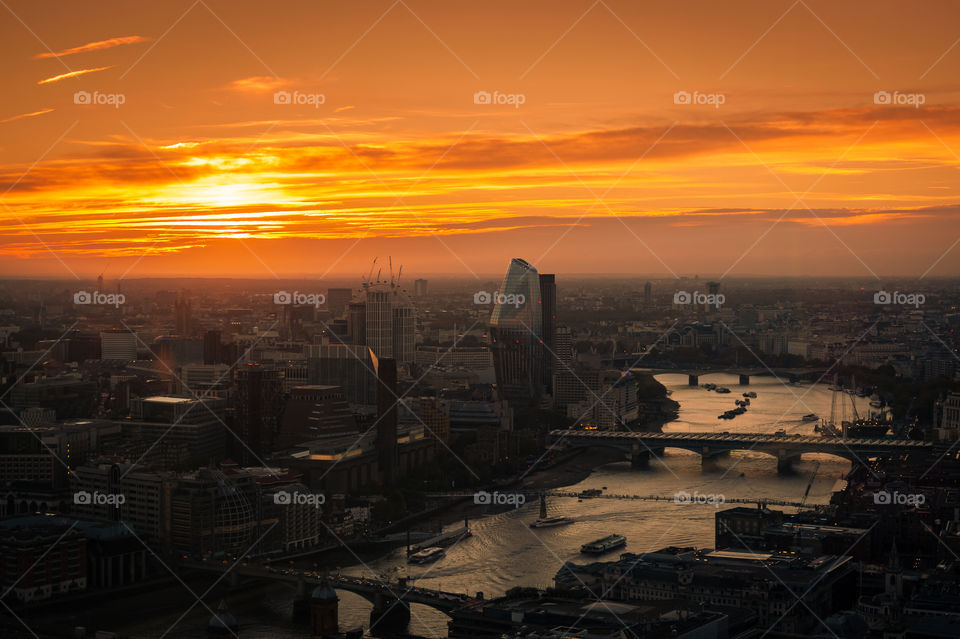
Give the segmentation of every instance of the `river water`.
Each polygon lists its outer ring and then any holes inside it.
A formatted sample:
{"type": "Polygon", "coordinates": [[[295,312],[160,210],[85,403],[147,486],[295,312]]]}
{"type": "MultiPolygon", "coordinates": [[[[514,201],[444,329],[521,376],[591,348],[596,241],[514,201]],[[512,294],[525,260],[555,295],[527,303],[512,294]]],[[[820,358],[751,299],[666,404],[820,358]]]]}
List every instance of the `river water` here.
{"type": "MultiPolygon", "coordinates": [[[[372,577],[409,575],[419,586],[471,593],[482,590],[487,597],[496,596],[517,585],[548,587],[562,563],[591,561],[578,551],[581,544],[616,532],[627,536],[627,547],[605,556],[614,559],[621,552],[645,552],[672,545],[712,547],[714,539],[714,516],[719,506],[708,503],[686,503],[600,499],[552,498],[548,506],[551,515],[565,515],[576,520],[571,525],[537,530],[528,527],[538,516],[538,505],[530,502],[517,509],[471,521],[473,536],[450,548],[444,558],[427,566],[408,566],[402,549],[369,564],[342,569],[345,574],[372,577]]],[[[650,470],[634,470],[627,461],[602,466],[580,483],[563,490],[606,488],[608,493],[671,496],[679,492],[721,499],[761,498],[801,501],[815,469],[816,473],[807,502],[812,504],[828,502],[834,482],[849,470],[850,462],[827,455],[806,455],[790,475],[778,475],[774,457],[748,451],[734,452],[715,468],[702,468],[699,454],[670,448],[660,460],[652,459],[650,470]]],[[[678,419],[665,426],[663,431],[773,432],[781,428],[790,433],[812,434],[814,423],[799,420],[807,412],[830,417],[831,394],[826,385],[786,384],[771,377],[753,377],[749,387],[738,386],[738,376],[720,374],[700,376],[700,384],[711,382],[729,387],[731,394],[720,394],[688,385],[686,375],[657,375],[680,405],[678,419]],[[717,420],[717,415],[732,407],[747,389],[758,393],[747,413],[730,420],[717,420]]],[[[308,636],[306,626],[289,623],[290,595],[279,590],[275,596],[266,595],[237,611],[244,637],[300,638],[308,636]]],[[[410,633],[431,637],[447,637],[447,616],[430,608],[414,604],[411,609],[410,633]]],[[[369,625],[370,604],[357,595],[340,591],[340,629],[369,625]]],[[[201,609],[183,621],[177,636],[193,637],[203,615],[201,609]]]]}

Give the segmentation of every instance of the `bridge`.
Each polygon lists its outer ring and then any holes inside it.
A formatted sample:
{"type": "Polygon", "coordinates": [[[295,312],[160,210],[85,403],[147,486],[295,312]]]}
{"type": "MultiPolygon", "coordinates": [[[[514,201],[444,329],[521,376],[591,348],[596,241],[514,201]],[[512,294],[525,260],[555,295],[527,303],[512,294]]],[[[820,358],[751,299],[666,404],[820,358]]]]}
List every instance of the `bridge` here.
{"type": "Polygon", "coordinates": [[[243,580],[267,580],[290,584],[296,588],[298,601],[303,603],[308,601],[313,588],[326,583],[336,590],[348,591],[363,597],[373,604],[371,615],[371,627],[377,623],[405,629],[410,618],[409,605],[414,603],[428,606],[449,614],[453,609],[479,605],[483,600],[482,592],[473,597],[463,594],[419,587],[410,583],[408,578],[401,578],[394,582],[342,575],[330,576],[321,575],[316,572],[289,568],[282,569],[244,562],[238,565],[190,560],[177,563],[180,570],[197,570],[220,574],[227,573],[231,587],[239,587],[243,580]]]}
{"type": "Polygon", "coordinates": [[[550,443],[564,442],[569,447],[612,447],[630,454],[633,467],[648,468],[651,454],[662,457],[665,448],[680,448],[700,454],[704,464],[726,456],[733,450],[751,450],[777,457],[779,472],[788,472],[803,453],[817,453],[834,455],[855,462],[866,458],[896,456],[908,454],[929,454],[938,449],[930,442],[913,440],[870,438],[832,438],[799,434],[687,432],[646,432],[555,430],[550,432],[550,443]]]}
{"type": "Polygon", "coordinates": [[[825,368],[757,368],[731,367],[722,368],[702,367],[671,368],[663,367],[636,367],[630,369],[633,373],[654,375],[663,374],[676,374],[687,375],[689,385],[694,386],[699,385],[699,376],[715,373],[722,374],[739,375],[739,385],[749,385],[751,376],[768,375],[787,379],[791,382],[795,382],[807,377],[813,377],[818,378],[829,370],[825,368]]]}

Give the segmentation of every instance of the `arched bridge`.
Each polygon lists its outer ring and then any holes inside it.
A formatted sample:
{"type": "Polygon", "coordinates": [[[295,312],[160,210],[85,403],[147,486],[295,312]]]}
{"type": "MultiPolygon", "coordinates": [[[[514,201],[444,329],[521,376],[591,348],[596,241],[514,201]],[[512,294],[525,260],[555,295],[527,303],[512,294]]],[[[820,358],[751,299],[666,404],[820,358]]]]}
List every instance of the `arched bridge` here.
{"type": "Polygon", "coordinates": [[[734,367],[718,368],[700,367],[690,368],[644,367],[636,367],[629,369],[635,373],[654,375],[663,374],[676,374],[687,375],[689,385],[694,386],[699,385],[699,377],[703,375],[718,373],[738,375],[740,385],[749,385],[751,376],[768,375],[787,379],[791,382],[797,382],[804,378],[818,378],[829,369],[823,368],[752,368],[734,367]]]}
{"type": "Polygon", "coordinates": [[[327,583],[336,590],[345,590],[362,596],[372,603],[375,611],[394,606],[399,600],[406,607],[413,603],[423,604],[447,613],[457,608],[472,605],[482,600],[479,592],[477,597],[414,586],[405,577],[393,582],[349,576],[318,576],[311,572],[294,569],[276,569],[250,564],[233,566],[208,562],[186,561],[179,564],[182,569],[227,573],[231,586],[237,586],[245,579],[258,579],[289,583],[295,586],[301,599],[306,599],[317,585],[327,583]]]}
{"type": "Polygon", "coordinates": [[[704,461],[727,455],[733,450],[752,450],[775,456],[778,461],[778,470],[785,471],[805,453],[819,453],[835,455],[853,461],[874,457],[921,453],[930,454],[936,450],[931,442],[912,440],[872,438],[834,438],[797,434],[686,432],[631,432],[609,431],[555,430],[550,432],[550,440],[554,443],[564,442],[568,447],[613,447],[630,454],[633,465],[639,468],[648,467],[650,455],[661,456],[665,448],[679,448],[699,453],[704,461]]]}

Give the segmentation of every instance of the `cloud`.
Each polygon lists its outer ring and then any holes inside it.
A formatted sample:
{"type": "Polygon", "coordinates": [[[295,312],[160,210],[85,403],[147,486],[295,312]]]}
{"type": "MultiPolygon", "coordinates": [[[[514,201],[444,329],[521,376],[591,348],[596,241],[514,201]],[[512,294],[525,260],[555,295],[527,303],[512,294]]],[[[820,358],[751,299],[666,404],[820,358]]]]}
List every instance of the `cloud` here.
{"type": "Polygon", "coordinates": [[[0,123],[5,123],[26,118],[34,117],[55,111],[53,108],[46,108],[38,111],[16,115],[2,120],[0,120],[0,123]]]}
{"type": "Polygon", "coordinates": [[[35,55],[33,59],[42,59],[57,58],[82,53],[112,48],[125,45],[148,42],[153,39],[140,36],[125,36],[112,38],[105,40],[97,41],[55,52],[46,52],[35,55]]]}
{"type": "Polygon", "coordinates": [[[287,85],[289,81],[284,79],[271,76],[250,76],[232,81],[228,86],[230,90],[255,93],[266,93],[273,92],[282,87],[287,85]]]}
{"type": "Polygon", "coordinates": [[[113,68],[114,64],[109,66],[87,69],[78,70],[44,79],[45,80],[38,81],[38,85],[48,84],[76,77],[87,74],[101,71],[113,68]]]}

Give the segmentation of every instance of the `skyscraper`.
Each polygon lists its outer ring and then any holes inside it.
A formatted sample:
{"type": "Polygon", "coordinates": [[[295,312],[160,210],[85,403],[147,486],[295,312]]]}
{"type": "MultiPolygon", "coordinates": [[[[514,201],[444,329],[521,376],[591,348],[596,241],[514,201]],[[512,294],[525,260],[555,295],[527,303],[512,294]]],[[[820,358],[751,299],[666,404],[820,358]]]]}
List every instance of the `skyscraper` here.
{"type": "Polygon", "coordinates": [[[539,274],[539,281],[541,297],[540,302],[542,321],[542,330],[541,335],[543,346],[543,356],[544,360],[542,380],[544,385],[548,390],[551,388],[553,371],[559,366],[556,355],[557,300],[555,274],[539,274]]]}
{"type": "Polygon", "coordinates": [[[543,384],[543,345],[541,339],[543,326],[540,281],[537,270],[523,259],[513,258],[496,297],[490,320],[493,358],[499,396],[516,406],[533,403],[539,395],[543,384]]]}
{"type": "Polygon", "coordinates": [[[419,298],[427,296],[428,286],[428,279],[416,279],[414,282],[414,295],[419,298]]]}
{"type": "Polygon", "coordinates": [[[652,302],[652,283],[648,281],[644,286],[644,303],[646,307],[650,307],[652,302]]]}
{"type": "Polygon", "coordinates": [[[191,330],[191,325],[192,321],[191,314],[191,303],[188,297],[185,293],[181,293],[175,303],[175,327],[177,335],[188,336],[191,330]]]}
{"type": "Polygon", "coordinates": [[[272,451],[283,407],[283,387],[282,380],[276,370],[265,369],[259,365],[249,364],[237,369],[236,434],[246,445],[234,441],[230,443],[237,460],[244,464],[253,465],[263,464],[261,460],[272,451]]]}
{"type": "Polygon", "coordinates": [[[415,309],[409,297],[395,280],[385,281],[378,280],[374,282],[365,282],[359,295],[349,304],[348,323],[352,344],[368,346],[377,357],[394,359],[399,363],[409,363],[415,360],[415,309]]]}

